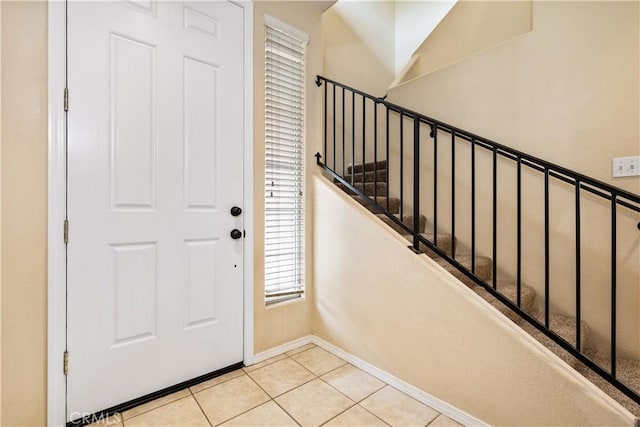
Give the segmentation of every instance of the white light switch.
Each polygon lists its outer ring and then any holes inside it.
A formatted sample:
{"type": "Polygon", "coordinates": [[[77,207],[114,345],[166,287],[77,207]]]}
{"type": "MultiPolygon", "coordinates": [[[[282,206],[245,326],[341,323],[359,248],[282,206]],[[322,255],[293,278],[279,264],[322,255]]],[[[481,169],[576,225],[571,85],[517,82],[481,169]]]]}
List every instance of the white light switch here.
{"type": "Polygon", "coordinates": [[[627,157],[614,158],[612,164],[612,173],[613,177],[621,177],[636,176],[640,176],[640,156],[633,156],[627,157]]]}

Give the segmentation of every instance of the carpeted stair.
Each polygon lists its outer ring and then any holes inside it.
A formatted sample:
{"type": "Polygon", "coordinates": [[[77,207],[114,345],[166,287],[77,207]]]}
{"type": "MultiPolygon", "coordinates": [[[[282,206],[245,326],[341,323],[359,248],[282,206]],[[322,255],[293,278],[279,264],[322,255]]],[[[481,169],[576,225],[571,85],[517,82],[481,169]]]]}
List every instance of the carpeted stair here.
{"type": "MultiPolygon", "coordinates": [[[[420,250],[433,259],[440,265],[512,321],[517,324],[568,364],[580,372],[588,379],[624,406],[631,412],[640,417],[640,406],[581,363],[549,338],[519,316],[500,301],[421,242],[420,250]]],[[[348,167],[345,180],[350,183],[353,173],[354,187],[365,194],[383,208],[388,207],[388,211],[400,220],[400,199],[388,196],[387,179],[387,161],[380,161],[376,163],[367,163],[348,167]]],[[[617,361],[617,376],[634,390],[640,390],[640,361],[628,359],[618,356],[617,361]]],[[[550,329],[570,343],[575,343],[576,324],[574,318],[559,314],[550,313],[549,318],[550,329]]],[[[521,284],[521,309],[543,323],[545,313],[537,306],[535,289],[525,284],[521,284]]],[[[351,194],[353,198],[372,212],[383,222],[411,242],[414,237],[384,214],[372,207],[360,196],[351,194]]],[[[492,286],[492,259],[477,255],[475,261],[475,276],[492,286]]],[[[515,283],[507,281],[497,281],[496,288],[500,293],[515,304],[517,299],[517,287],[515,283]]],[[[437,247],[450,256],[457,242],[452,240],[450,235],[443,233],[437,233],[437,247]]],[[[582,321],[580,326],[581,348],[589,350],[589,328],[586,322],[582,321]]],[[[427,220],[425,216],[420,215],[418,227],[419,231],[428,241],[433,242],[433,233],[425,231],[427,220]]],[[[455,252],[455,260],[471,272],[471,255],[455,252]]],[[[609,366],[606,357],[593,350],[588,356],[602,366],[609,366]]],[[[413,231],[414,221],[413,215],[404,215],[401,222],[413,231]]],[[[347,186],[337,184],[343,191],[350,192],[347,186]]]]}

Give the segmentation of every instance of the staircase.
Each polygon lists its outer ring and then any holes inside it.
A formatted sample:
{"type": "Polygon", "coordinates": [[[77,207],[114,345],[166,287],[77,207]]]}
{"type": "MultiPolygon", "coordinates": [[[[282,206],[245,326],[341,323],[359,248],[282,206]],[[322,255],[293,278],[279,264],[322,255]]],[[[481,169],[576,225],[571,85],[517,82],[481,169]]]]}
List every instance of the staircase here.
{"type": "MultiPolygon", "coordinates": [[[[498,311],[526,331],[570,366],[575,369],[621,404],[636,416],[640,418],[640,405],[613,386],[512,310],[441,256],[421,242],[420,250],[433,259],[446,270],[490,304],[498,311]]],[[[353,199],[364,206],[385,224],[412,243],[413,235],[407,233],[406,229],[380,211],[383,207],[411,230],[414,226],[414,217],[406,214],[400,220],[400,199],[388,196],[387,179],[387,161],[377,161],[348,167],[343,181],[354,183],[354,188],[365,196],[354,194],[347,185],[340,183],[338,179],[333,180],[342,190],[350,194],[353,199]]],[[[640,361],[617,356],[617,377],[634,390],[640,390],[640,361]]],[[[549,326],[552,331],[569,342],[576,342],[576,318],[555,314],[549,314],[549,326]]],[[[530,286],[522,283],[520,293],[520,309],[544,323],[544,313],[536,302],[536,290],[530,286]]],[[[584,320],[580,324],[581,347],[586,349],[586,355],[604,367],[608,363],[606,356],[599,354],[598,349],[590,345],[589,336],[589,326],[584,320]]],[[[487,283],[492,283],[493,259],[483,256],[476,256],[474,270],[477,277],[487,283]]],[[[517,302],[517,285],[510,281],[497,281],[494,288],[516,305],[517,302]]],[[[439,233],[435,239],[437,248],[453,257],[457,241],[447,234],[439,233]]],[[[420,215],[417,229],[426,240],[434,242],[434,235],[425,232],[427,225],[427,217],[420,215]]],[[[471,271],[471,254],[455,253],[455,260],[471,271]]]]}

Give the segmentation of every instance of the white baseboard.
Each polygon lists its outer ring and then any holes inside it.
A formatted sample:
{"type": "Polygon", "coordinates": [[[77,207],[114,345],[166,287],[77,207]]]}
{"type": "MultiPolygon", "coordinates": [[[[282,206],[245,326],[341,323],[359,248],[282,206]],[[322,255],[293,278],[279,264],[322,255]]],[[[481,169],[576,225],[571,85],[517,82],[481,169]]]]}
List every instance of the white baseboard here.
{"type": "Polygon", "coordinates": [[[312,343],[324,349],[404,393],[450,418],[455,421],[465,426],[487,426],[487,424],[465,412],[458,409],[377,367],[314,335],[309,335],[259,353],[254,356],[254,363],[258,363],[267,359],[284,353],[307,344],[312,343]]]}
{"type": "Polygon", "coordinates": [[[275,356],[282,354],[299,347],[308,344],[312,342],[312,335],[306,336],[278,346],[269,349],[254,355],[253,360],[251,364],[256,364],[275,356]]]}

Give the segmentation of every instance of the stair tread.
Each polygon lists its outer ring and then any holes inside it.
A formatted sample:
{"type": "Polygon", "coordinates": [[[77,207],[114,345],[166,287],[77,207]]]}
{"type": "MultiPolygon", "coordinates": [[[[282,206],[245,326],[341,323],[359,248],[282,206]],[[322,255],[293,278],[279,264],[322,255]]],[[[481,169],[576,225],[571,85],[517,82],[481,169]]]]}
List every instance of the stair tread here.
{"type": "MultiPolygon", "coordinates": [[[[616,355],[616,377],[621,381],[631,388],[636,390],[640,390],[640,360],[629,358],[622,355],[616,355]]],[[[592,349],[588,349],[586,353],[589,358],[606,370],[610,370],[610,362],[611,362],[609,354],[592,349]]],[[[582,371],[591,371],[587,369],[578,369],[581,373],[586,374],[582,371]]],[[[592,380],[587,374],[588,379],[592,380]]],[[[597,378],[601,378],[599,376],[595,375],[597,378]]]]}
{"type": "MultiPolygon", "coordinates": [[[[407,232],[384,214],[376,214],[376,216],[399,233],[403,234],[407,232]]],[[[402,218],[402,222],[411,229],[412,229],[414,225],[413,216],[406,215],[402,218]]],[[[426,224],[426,217],[421,214],[419,222],[419,231],[423,232],[426,224]]],[[[399,219],[399,215],[394,215],[399,219]]]]}
{"type": "MultiPolygon", "coordinates": [[[[387,176],[387,170],[385,169],[375,171],[369,171],[364,173],[364,182],[372,182],[376,181],[381,182],[386,182],[387,176]]],[[[363,178],[363,172],[357,172],[359,173],[345,175],[344,180],[350,183],[353,175],[354,183],[362,182],[363,178]]]]}
{"type": "Polygon", "coordinates": [[[377,162],[365,162],[363,167],[362,163],[350,166],[346,169],[348,174],[362,172],[363,168],[365,172],[369,171],[387,169],[387,160],[382,160],[377,162]]]}
{"type": "MultiPolygon", "coordinates": [[[[490,258],[482,256],[476,256],[475,271],[476,276],[483,280],[488,281],[492,275],[492,261],[490,258]]],[[[444,258],[438,257],[437,262],[446,269],[454,274],[458,278],[464,277],[463,282],[468,285],[466,281],[469,280],[466,276],[461,273],[452,265],[446,260],[444,258]]],[[[466,254],[460,255],[456,255],[455,260],[462,265],[468,270],[471,271],[471,256],[466,254]]]]}
{"type": "MultiPolygon", "coordinates": [[[[635,402],[592,370],[582,363],[578,362],[576,368],[584,377],[606,393],[637,417],[640,417],[640,404],[635,402]]],[[[637,390],[640,386],[638,378],[640,374],[640,363],[636,360],[621,358],[617,358],[617,377],[625,384],[637,390]]],[[[603,366],[607,366],[608,363],[603,366]]]]}
{"type": "MultiPolygon", "coordinates": [[[[475,292],[486,300],[499,311],[508,317],[512,320],[520,319],[518,315],[496,298],[489,293],[481,286],[477,286],[473,288],[475,292]]],[[[536,293],[535,289],[522,283],[521,290],[521,304],[520,306],[523,311],[531,313],[535,310],[535,301],[536,293]]],[[[517,287],[515,283],[508,281],[497,281],[496,286],[496,290],[515,304],[517,301],[517,287]]]]}

